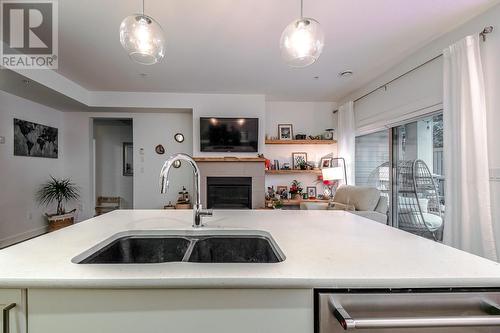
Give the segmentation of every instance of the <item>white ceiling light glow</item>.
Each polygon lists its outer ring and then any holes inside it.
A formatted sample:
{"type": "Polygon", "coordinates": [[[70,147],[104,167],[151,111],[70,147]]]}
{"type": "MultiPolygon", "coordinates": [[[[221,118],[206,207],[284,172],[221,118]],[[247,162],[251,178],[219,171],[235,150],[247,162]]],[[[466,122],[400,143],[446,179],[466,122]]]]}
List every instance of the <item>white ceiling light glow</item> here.
{"type": "Polygon", "coordinates": [[[284,61],[291,67],[305,67],[314,63],[320,56],[324,46],[324,34],[320,25],[317,21],[311,18],[307,18],[303,17],[303,0],[301,0],[301,15],[300,19],[295,20],[288,25],[283,32],[280,41],[281,54],[284,61]]]}
{"type": "Polygon", "coordinates": [[[142,1],[142,14],[134,14],[127,17],[123,20],[120,26],[120,41],[123,47],[131,59],[138,63],[145,65],[150,65],[158,63],[164,58],[165,52],[165,41],[163,29],[161,27],[153,18],[144,14],[144,0],[142,1]]]}

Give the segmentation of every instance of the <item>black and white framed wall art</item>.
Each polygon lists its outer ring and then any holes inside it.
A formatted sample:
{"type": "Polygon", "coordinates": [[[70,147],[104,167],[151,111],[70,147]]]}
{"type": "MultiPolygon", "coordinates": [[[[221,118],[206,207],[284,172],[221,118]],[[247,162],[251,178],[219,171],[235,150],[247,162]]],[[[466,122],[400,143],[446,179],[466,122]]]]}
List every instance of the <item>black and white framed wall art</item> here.
{"type": "Polygon", "coordinates": [[[13,124],[14,126],[14,155],[17,156],[39,157],[48,158],[58,158],[58,129],[53,127],[48,126],[27,121],[14,118],[13,124]]]}

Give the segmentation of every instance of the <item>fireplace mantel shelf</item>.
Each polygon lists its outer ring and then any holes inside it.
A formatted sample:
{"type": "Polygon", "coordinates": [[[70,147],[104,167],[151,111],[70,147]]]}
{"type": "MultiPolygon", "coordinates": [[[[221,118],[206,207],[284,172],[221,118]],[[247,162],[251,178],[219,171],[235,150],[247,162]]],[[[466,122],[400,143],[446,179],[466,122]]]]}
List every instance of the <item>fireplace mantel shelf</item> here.
{"type": "Polygon", "coordinates": [[[194,157],[193,159],[197,162],[265,162],[265,158],[255,157],[194,157]]]}

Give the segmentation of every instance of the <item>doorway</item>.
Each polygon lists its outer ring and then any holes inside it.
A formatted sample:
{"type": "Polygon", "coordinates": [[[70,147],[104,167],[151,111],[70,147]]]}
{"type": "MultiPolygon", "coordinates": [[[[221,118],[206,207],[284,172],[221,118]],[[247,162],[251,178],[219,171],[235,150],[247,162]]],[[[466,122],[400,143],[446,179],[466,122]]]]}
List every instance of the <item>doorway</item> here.
{"type": "Polygon", "coordinates": [[[133,179],[134,175],[133,152],[133,120],[130,118],[93,118],[94,178],[95,214],[98,215],[117,209],[131,209],[134,207],[133,196],[133,179]]]}

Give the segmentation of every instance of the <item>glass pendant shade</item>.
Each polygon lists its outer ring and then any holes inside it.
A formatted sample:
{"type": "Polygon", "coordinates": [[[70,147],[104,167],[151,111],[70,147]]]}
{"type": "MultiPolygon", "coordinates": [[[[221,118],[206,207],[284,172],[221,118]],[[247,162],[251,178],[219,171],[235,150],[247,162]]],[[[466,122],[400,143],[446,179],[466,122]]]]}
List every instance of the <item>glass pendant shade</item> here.
{"type": "Polygon", "coordinates": [[[324,34],[319,23],[315,20],[310,18],[301,18],[294,21],[287,26],[281,35],[280,44],[281,54],[284,61],[291,67],[305,67],[314,63],[320,56],[324,46],[324,34]]]}
{"type": "Polygon", "coordinates": [[[165,41],[163,29],[161,27],[154,19],[146,15],[140,14],[135,14],[125,18],[120,25],[120,41],[123,47],[131,59],[138,63],[146,65],[151,65],[163,60],[165,53],[165,41]]]}

